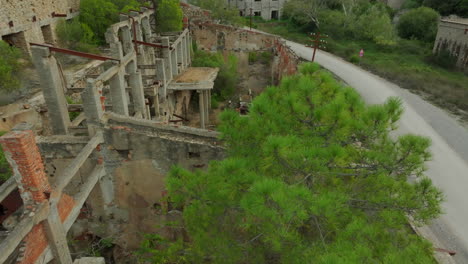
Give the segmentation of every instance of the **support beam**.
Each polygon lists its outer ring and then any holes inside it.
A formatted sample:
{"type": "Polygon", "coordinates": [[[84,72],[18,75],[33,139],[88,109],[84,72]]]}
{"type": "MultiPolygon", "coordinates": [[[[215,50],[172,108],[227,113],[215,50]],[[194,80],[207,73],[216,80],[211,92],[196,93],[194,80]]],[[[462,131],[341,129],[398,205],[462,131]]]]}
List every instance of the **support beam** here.
{"type": "Polygon", "coordinates": [[[59,213],[57,208],[58,204],[54,203],[51,206],[49,214],[46,221],[44,223],[44,227],[46,232],[46,236],[48,240],[48,244],[53,254],[55,263],[62,264],[72,264],[72,261],[66,238],[66,232],[60,219],[59,213]]]}
{"type": "Polygon", "coordinates": [[[33,217],[24,217],[15,227],[8,235],[7,239],[1,241],[0,246],[0,263],[4,263],[8,258],[15,250],[24,238],[32,229],[35,225],[46,219],[49,212],[49,206],[47,202],[39,204],[33,217]]]}
{"type": "Polygon", "coordinates": [[[9,179],[0,186],[0,202],[2,202],[17,186],[16,182],[14,177],[10,177],[9,179]]]}
{"type": "Polygon", "coordinates": [[[67,134],[70,123],[64,91],[66,86],[62,77],[55,58],[52,56],[48,47],[33,46],[31,47],[33,62],[40,76],[40,81],[45,100],[50,110],[48,114],[52,130],[54,134],[67,134]]]}
{"type": "Polygon", "coordinates": [[[129,115],[127,97],[125,87],[126,87],[125,82],[124,76],[125,72],[124,73],[124,68],[122,67],[117,74],[113,76],[110,80],[110,90],[112,103],[113,107],[112,111],[115,113],[127,116],[129,115]]]}
{"type": "MultiPolygon", "coordinates": [[[[165,66],[164,67],[165,71],[165,75],[167,79],[167,83],[168,83],[173,79],[172,66],[172,60],[171,51],[168,49],[163,49],[162,52],[165,66]]],[[[169,46],[169,38],[167,37],[163,37],[162,40],[162,45],[169,46]]]]}
{"type": "Polygon", "coordinates": [[[203,91],[198,91],[199,99],[199,103],[200,121],[200,127],[203,129],[205,129],[205,107],[204,96],[203,91]]]}

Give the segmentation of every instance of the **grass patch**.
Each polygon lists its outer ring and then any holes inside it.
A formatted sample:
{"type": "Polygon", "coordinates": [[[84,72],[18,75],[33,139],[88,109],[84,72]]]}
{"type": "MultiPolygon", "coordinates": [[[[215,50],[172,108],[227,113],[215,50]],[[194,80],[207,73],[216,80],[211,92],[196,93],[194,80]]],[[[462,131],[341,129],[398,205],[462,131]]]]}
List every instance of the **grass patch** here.
{"type": "MultiPolygon", "coordinates": [[[[382,46],[369,41],[343,40],[335,40],[330,37],[327,49],[328,51],[353,63],[357,63],[357,60],[360,49],[364,49],[365,53],[360,63],[362,67],[380,76],[390,80],[396,83],[402,87],[423,95],[436,104],[452,111],[457,112],[458,109],[468,111],[468,76],[462,72],[447,69],[437,65],[438,59],[433,57],[432,52],[432,45],[415,40],[400,39],[395,46],[387,47],[382,46]]],[[[256,23],[259,29],[269,33],[276,34],[293,41],[304,44],[310,44],[309,38],[304,32],[294,28],[291,24],[277,23],[272,26],[268,23],[256,23]]]]}

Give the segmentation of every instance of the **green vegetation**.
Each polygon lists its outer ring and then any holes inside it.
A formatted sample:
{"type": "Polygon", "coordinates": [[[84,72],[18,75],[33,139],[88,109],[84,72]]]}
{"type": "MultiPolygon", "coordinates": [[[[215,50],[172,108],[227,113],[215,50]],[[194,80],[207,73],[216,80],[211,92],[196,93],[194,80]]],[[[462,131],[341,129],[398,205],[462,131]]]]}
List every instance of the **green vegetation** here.
{"type": "Polygon", "coordinates": [[[22,54],[20,50],[14,47],[9,46],[6,42],[0,40],[0,90],[5,91],[11,91],[20,88],[20,82],[18,73],[19,73],[21,66],[20,59],[22,58],[22,54]]]}
{"type": "Polygon", "coordinates": [[[239,11],[237,8],[228,6],[227,1],[213,0],[190,0],[189,2],[192,4],[211,11],[211,15],[213,19],[218,20],[223,24],[234,24],[241,25],[243,20],[239,15],[239,11]]]}
{"type": "Polygon", "coordinates": [[[92,30],[86,24],[82,23],[76,18],[68,21],[61,20],[56,27],[56,31],[58,38],[60,46],[74,50],[85,52],[94,53],[98,53],[97,49],[96,42],[94,38],[94,34],[92,30]]]}
{"type": "MultiPolygon", "coordinates": [[[[79,104],[83,103],[81,101],[77,101],[70,97],[71,96],[66,96],[67,103],[70,104],[79,104]]],[[[69,112],[69,117],[71,122],[72,121],[77,117],[79,116],[80,112],[69,112]]]]}
{"type": "Polygon", "coordinates": [[[434,9],[444,16],[455,14],[462,17],[468,17],[468,0],[407,0],[404,5],[404,8],[416,8],[422,6],[430,7],[434,9]]]}
{"type": "Polygon", "coordinates": [[[413,9],[402,15],[399,20],[397,27],[399,36],[403,38],[410,39],[416,39],[429,42],[433,42],[435,39],[438,30],[439,14],[431,8],[423,7],[419,7],[421,8],[413,9]]]}
{"type": "Polygon", "coordinates": [[[131,9],[139,10],[142,4],[135,0],[82,0],[80,3],[80,14],[79,18],[80,22],[89,27],[95,35],[96,39],[99,44],[105,44],[105,33],[110,25],[119,21],[119,12],[124,13],[131,9]]]}
{"type": "MultiPolygon", "coordinates": [[[[0,147],[0,183],[8,180],[12,175],[12,171],[10,166],[7,160],[3,151],[2,147],[0,147]]],[[[2,131],[0,131],[0,136],[2,136],[8,132],[2,131]]]]}
{"type": "Polygon", "coordinates": [[[171,242],[160,237],[149,235],[142,245],[139,256],[152,263],[392,263],[434,263],[431,245],[410,231],[407,226],[407,215],[422,225],[439,214],[442,195],[424,175],[425,162],[430,159],[430,139],[412,135],[402,135],[395,139],[389,135],[396,127],[403,110],[399,99],[392,98],[382,105],[367,106],[354,89],[342,86],[331,74],[320,69],[315,63],[301,64],[299,75],[283,78],[279,87],[270,87],[253,101],[249,116],[244,117],[233,111],[223,111],[219,128],[230,158],[211,163],[208,170],[191,172],[178,167],[173,169],[167,179],[168,201],[172,207],[183,211],[183,220],[171,225],[183,230],[188,239],[171,242]]]}
{"type": "Polygon", "coordinates": [[[223,101],[228,99],[234,94],[236,87],[238,79],[237,68],[237,56],[230,54],[225,59],[221,53],[212,53],[204,51],[197,50],[195,45],[195,54],[194,58],[192,62],[193,67],[216,67],[220,69],[217,77],[214,84],[213,95],[212,93],[213,98],[212,101],[223,101]]]}
{"type": "Polygon", "coordinates": [[[400,35],[408,39],[401,39],[395,33],[394,25],[388,23],[393,13],[379,3],[374,4],[367,0],[358,1],[344,0],[329,1],[313,0],[291,0],[285,8],[287,17],[282,21],[256,23],[260,30],[279,35],[291,40],[305,44],[311,44],[308,32],[317,31],[329,35],[327,46],[326,50],[344,58],[353,63],[359,63],[363,67],[408,89],[421,94],[439,105],[458,113],[458,109],[468,111],[468,86],[468,75],[454,70],[456,57],[450,55],[447,51],[443,51],[436,55],[432,55],[433,40],[436,29],[437,14],[431,9],[425,7],[409,11],[408,16],[403,16],[398,30],[400,35]],[[295,16],[296,12],[300,14],[302,10],[294,10],[302,6],[294,1],[313,2],[319,3],[314,20],[319,24],[314,24],[313,20],[306,21],[295,16]],[[365,53],[362,59],[358,59],[359,50],[363,48],[365,53]]]}
{"type": "Polygon", "coordinates": [[[272,61],[273,55],[272,53],[267,51],[262,51],[264,52],[249,52],[248,56],[248,60],[249,64],[252,64],[258,62],[265,64],[269,64],[272,61]]]}
{"type": "Polygon", "coordinates": [[[157,23],[158,21],[157,28],[158,32],[163,32],[178,31],[182,30],[182,24],[183,14],[178,0],[163,0],[159,2],[157,10],[157,23]]]}

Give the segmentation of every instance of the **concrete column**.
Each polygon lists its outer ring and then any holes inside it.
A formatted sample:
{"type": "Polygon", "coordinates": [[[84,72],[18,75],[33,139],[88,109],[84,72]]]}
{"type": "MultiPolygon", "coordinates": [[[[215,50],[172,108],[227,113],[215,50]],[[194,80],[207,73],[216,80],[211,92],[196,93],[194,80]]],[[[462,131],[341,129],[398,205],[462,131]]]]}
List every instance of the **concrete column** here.
{"type": "Polygon", "coordinates": [[[182,73],[185,67],[184,62],[184,58],[183,39],[178,43],[177,48],[177,58],[178,56],[177,64],[179,71],[179,73],[182,73]]]}
{"type": "Polygon", "coordinates": [[[160,95],[165,98],[167,93],[167,86],[168,82],[166,78],[166,74],[164,69],[166,68],[165,60],[158,58],[155,59],[156,69],[156,79],[161,81],[162,83],[162,88],[160,89],[159,90],[160,95]]]}
{"type": "Polygon", "coordinates": [[[188,32],[187,34],[187,38],[188,46],[187,44],[188,52],[188,66],[191,65],[192,57],[193,53],[192,55],[192,38],[190,34],[190,32],[188,32]]]}
{"type": "Polygon", "coordinates": [[[200,127],[203,129],[205,129],[205,109],[204,94],[202,90],[199,90],[198,92],[199,98],[199,102],[200,120],[200,127]]]}
{"type": "Polygon", "coordinates": [[[205,97],[205,120],[206,124],[209,124],[209,111],[210,107],[209,100],[210,102],[209,97],[209,95],[208,90],[206,90],[204,91],[205,97]]]}
{"type": "Polygon", "coordinates": [[[38,71],[41,86],[44,96],[45,101],[48,107],[48,115],[53,134],[67,134],[70,121],[66,99],[64,93],[65,85],[64,80],[61,75],[55,58],[50,53],[49,48],[44,47],[32,46],[31,49],[33,62],[37,71],[38,71]]]}
{"type": "Polygon", "coordinates": [[[90,136],[94,136],[96,129],[99,125],[105,109],[104,108],[103,101],[101,101],[101,96],[103,100],[104,98],[100,93],[98,88],[102,88],[102,84],[100,84],[100,87],[96,87],[95,83],[93,79],[87,79],[87,85],[83,92],[82,92],[81,96],[83,103],[83,107],[86,118],[86,121],[88,125],[88,129],[90,136]]]}
{"type": "Polygon", "coordinates": [[[143,24],[141,25],[143,30],[144,40],[147,42],[151,42],[152,34],[150,22],[148,18],[143,18],[141,22],[143,24]]]}
{"type": "MultiPolygon", "coordinates": [[[[170,50],[167,48],[163,48],[163,55],[165,67],[165,75],[167,79],[167,82],[171,82],[169,81],[172,80],[173,73],[172,72],[172,58],[170,50]]],[[[167,37],[163,37],[162,40],[162,45],[164,46],[168,46],[170,45],[169,38],[167,37]]]]}
{"type": "Polygon", "coordinates": [[[132,35],[129,27],[127,26],[128,27],[124,27],[121,29],[122,33],[122,38],[123,50],[125,55],[133,52],[134,50],[134,45],[132,41],[132,35]]]}
{"type": "Polygon", "coordinates": [[[59,205],[56,203],[52,203],[50,210],[49,215],[44,224],[45,231],[49,242],[49,246],[51,250],[54,257],[54,263],[65,264],[72,264],[72,260],[68,246],[66,236],[66,232],[60,218],[59,212],[57,206],[59,205]]]}
{"type": "Polygon", "coordinates": [[[172,76],[173,78],[179,74],[178,67],[177,68],[178,56],[178,46],[177,44],[171,52],[172,71],[172,76]]]}
{"type": "Polygon", "coordinates": [[[189,52],[190,54],[189,47],[189,41],[188,43],[189,36],[188,32],[187,32],[184,39],[184,53],[185,63],[185,67],[189,67],[189,61],[190,63],[189,55],[190,57],[189,52]]]}
{"type": "Polygon", "coordinates": [[[149,115],[150,114],[146,112],[146,107],[144,93],[144,89],[141,76],[141,72],[137,71],[130,73],[129,80],[129,84],[132,90],[133,103],[135,112],[139,111],[141,112],[144,119],[148,119],[149,115]]]}
{"type": "Polygon", "coordinates": [[[111,78],[109,83],[110,85],[110,92],[112,104],[112,112],[122,115],[129,116],[128,109],[128,105],[126,92],[125,77],[125,69],[121,68],[116,75],[111,78]]]}
{"type": "Polygon", "coordinates": [[[186,38],[187,39],[186,35],[185,35],[182,40],[182,47],[183,59],[183,63],[182,61],[183,68],[186,68],[188,66],[187,61],[187,42],[186,38]]]}

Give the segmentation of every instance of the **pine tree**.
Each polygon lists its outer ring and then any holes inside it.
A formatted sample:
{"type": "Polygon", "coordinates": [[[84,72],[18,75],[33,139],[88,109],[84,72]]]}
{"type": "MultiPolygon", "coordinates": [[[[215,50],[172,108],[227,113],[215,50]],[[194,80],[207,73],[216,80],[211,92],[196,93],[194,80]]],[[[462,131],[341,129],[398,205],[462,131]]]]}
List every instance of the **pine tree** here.
{"type": "Polygon", "coordinates": [[[408,215],[421,225],[440,214],[441,193],[424,174],[424,164],[431,156],[428,150],[431,140],[419,136],[390,134],[397,128],[397,122],[403,112],[400,99],[392,98],[382,105],[367,106],[354,90],[339,83],[329,73],[322,70],[315,64],[302,64],[299,75],[284,78],[278,87],[270,87],[254,100],[248,117],[240,116],[236,112],[227,111],[222,114],[220,130],[230,158],[211,163],[207,171],[190,171],[175,167],[167,178],[170,202],[184,213],[180,223],[189,239],[170,242],[159,237],[146,240],[141,252],[145,259],[158,263],[404,263],[433,263],[431,245],[411,232],[408,227],[408,215]]]}

